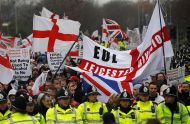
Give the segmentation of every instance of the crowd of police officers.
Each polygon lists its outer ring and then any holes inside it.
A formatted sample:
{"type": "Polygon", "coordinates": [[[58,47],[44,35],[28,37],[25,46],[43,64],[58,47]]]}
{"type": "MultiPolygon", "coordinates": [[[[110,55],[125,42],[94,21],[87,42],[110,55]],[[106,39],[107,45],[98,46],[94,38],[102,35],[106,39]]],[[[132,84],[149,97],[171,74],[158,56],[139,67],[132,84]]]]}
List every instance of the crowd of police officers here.
{"type": "MultiPolygon", "coordinates": [[[[152,82],[148,84],[150,86],[142,85],[138,88],[138,96],[134,97],[126,91],[123,91],[120,95],[115,95],[117,103],[115,106],[112,98],[112,102],[104,103],[100,102],[97,98],[100,94],[95,87],[90,87],[85,94],[86,100],[77,106],[73,106],[71,103],[71,97],[68,91],[62,88],[57,91],[55,96],[54,105],[49,107],[46,111],[45,114],[39,111],[35,111],[35,106],[44,100],[48,103],[48,99],[44,98],[49,95],[46,93],[39,94],[37,99],[33,98],[26,92],[22,89],[12,94],[10,93],[8,98],[4,91],[0,91],[0,123],[3,124],[52,124],[115,124],[147,124],[148,119],[155,119],[159,120],[163,124],[189,124],[190,122],[189,111],[188,106],[178,100],[178,91],[176,86],[166,86],[161,97],[158,93],[156,82],[152,82]],[[15,95],[15,99],[8,103],[11,97],[11,95],[15,95]],[[155,97],[150,94],[155,91],[157,94],[155,97]],[[156,103],[156,99],[161,99],[159,100],[156,103]]],[[[184,86],[190,86],[184,83],[184,86]]]]}

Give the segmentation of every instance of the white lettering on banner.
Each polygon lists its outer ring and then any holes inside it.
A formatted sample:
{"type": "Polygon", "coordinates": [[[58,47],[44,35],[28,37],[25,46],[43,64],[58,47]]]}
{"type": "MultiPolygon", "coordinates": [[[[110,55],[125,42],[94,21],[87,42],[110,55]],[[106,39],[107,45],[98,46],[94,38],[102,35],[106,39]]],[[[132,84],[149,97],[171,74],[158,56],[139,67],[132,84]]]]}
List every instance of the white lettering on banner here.
{"type": "MultiPolygon", "coordinates": [[[[132,55],[131,65],[127,68],[118,67],[118,68],[109,67],[105,65],[101,65],[94,62],[92,61],[94,60],[88,60],[83,58],[79,67],[80,68],[86,71],[93,72],[100,75],[110,76],[111,77],[118,78],[126,76],[128,77],[128,76],[132,79],[135,75],[137,71],[145,65],[149,59],[150,55],[162,46],[161,30],[157,31],[152,37],[150,47],[149,45],[142,54],[143,55],[139,56],[140,55],[138,49],[133,53],[131,50],[131,57],[132,55]],[[135,64],[136,63],[138,64],[135,64]]],[[[105,49],[101,48],[99,47],[101,46],[94,45],[94,48],[93,57],[91,58],[102,61],[102,63],[107,63],[118,64],[117,56],[116,54],[112,52],[112,53],[105,49]]],[[[163,27],[162,31],[164,35],[163,39],[164,41],[165,42],[169,41],[169,38],[167,34],[167,30],[166,27],[163,27]]],[[[129,61],[127,60],[126,60],[124,61],[129,61]]]]}
{"type": "MultiPolygon", "coordinates": [[[[63,55],[62,57],[61,53],[49,52],[48,51],[47,56],[48,64],[52,73],[55,74],[55,73],[59,67],[59,66],[61,63],[63,59],[63,55]]],[[[58,73],[62,73],[64,68],[64,63],[59,70],[58,73]]]]}
{"type": "MultiPolygon", "coordinates": [[[[139,59],[138,62],[138,68],[141,68],[148,60],[151,54],[155,51],[162,46],[162,40],[161,31],[160,31],[156,33],[152,36],[151,44],[152,45],[147,48],[139,59]]],[[[164,35],[163,39],[165,43],[167,40],[168,42],[169,38],[167,34],[167,30],[165,26],[162,30],[163,34],[164,34],[163,37],[164,35]]]]}
{"type": "Polygon", "coordinates": [[[15,71],[14,78],[15,79],[25,81],[27,81],[31,75],[32,73],[30,63],[30,58],[29,49],[27,48],[22,48],[20,49],[10,49],[8,53],[9,57],[10,57],[10,61],[13,67],[14,73],[15,71]]]}
{"type": "Polygon", "coordinates": [[[133,70],[132,66],[131,68],[126,68],[120,69],[122,68],[116,68],[106,67],[101,65],[97,65],[97,64],[87,60],[85,60],[83,58],[82,63],[84,63],[84,65],[81,64],[80,66],[84,69],[83,70],[96,73],[96,74],[109,76],[112,77],[122,77],[133,71],[133,70]]]}

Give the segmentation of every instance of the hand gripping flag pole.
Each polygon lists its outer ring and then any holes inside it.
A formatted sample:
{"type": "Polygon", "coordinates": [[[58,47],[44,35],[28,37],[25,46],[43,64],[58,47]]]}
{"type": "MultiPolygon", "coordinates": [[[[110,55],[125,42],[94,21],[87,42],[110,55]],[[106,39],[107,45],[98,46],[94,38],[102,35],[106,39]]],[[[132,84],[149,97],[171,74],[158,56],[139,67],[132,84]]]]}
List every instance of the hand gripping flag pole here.
{"type": "Polygon", "coordinates": [[[62,65],[71,51],[75,44],[81,36],[82,34],[82,32],[80,32],[77,38],[70,48],[69,50],[61,62],[53,77],[52,80],[52,82],[55,78],[62,65]]]}

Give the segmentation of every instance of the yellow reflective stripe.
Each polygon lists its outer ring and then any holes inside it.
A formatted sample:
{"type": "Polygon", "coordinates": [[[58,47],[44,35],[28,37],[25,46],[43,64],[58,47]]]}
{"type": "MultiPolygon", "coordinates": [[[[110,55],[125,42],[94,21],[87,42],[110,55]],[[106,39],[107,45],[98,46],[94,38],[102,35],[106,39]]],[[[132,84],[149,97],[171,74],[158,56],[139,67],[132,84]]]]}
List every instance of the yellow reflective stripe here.
{"type": "Polygon", "coordinates": [[[152,114],[152,111],[148,110],[139,110],[140,113],[147,112],[151,112],[152,114]]]}
{"type": "Polygon", "coordinates": [[[87,112],[84,114],[99,114],[99,112],[87,112]]]}
{"type": "Polygon", "coordinates": [[[75,123],[77,121],[69,120],[71,121],[67,120],[69,121],[65,120],[56,120],[58,121],[49,119],[45,122],[49,122],[62,123],[75,123]]]}
{"type": "Polygon", "coordinates": [[[90,123],[91,122],[102,122],[102,120],[87,120],[85,121],[90,123]]]}

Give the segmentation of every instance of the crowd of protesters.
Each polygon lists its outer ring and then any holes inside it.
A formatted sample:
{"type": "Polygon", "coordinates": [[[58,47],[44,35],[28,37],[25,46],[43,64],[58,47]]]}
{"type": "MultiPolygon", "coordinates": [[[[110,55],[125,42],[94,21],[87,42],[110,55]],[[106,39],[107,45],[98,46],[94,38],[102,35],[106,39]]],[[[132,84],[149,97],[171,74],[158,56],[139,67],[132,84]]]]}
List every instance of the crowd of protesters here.
{"type": "MultiPolygon", "coordinates": [[[[42,124],[55,124],[59,123],[64,124],[131,124],[190,124],[190,86],[188,82],[179,82],[175,86],[167,84],[165,73],[159,73],[154,76],[152,76],[151,81],[139,84],[135,84],[133,87],[133,94],[129,94],[126,90],[119,94],[113,94],[110,98],[107,103],[102,103],[97,99],[100,94],[94,86],[90,87],[87,91],[83,91],[83,88],[79,73],[67,68],[65,68],[63,73],[57,75],[53,78],[54,75],[49,71],[45,85],[39,90],[42,92],[37,95],[32,95],[32,87],[37,77],[43,72],[49,70],[45,53],[44,54],[34,54],[31,61],[32,65],[32,75],[27,82],[14,80],[7,85],[0,83],[0,123],[3,124],[42,124]]],[[[67,63],[67,65],[77,66],[77,65],[71,58],[67,63]]]]}

